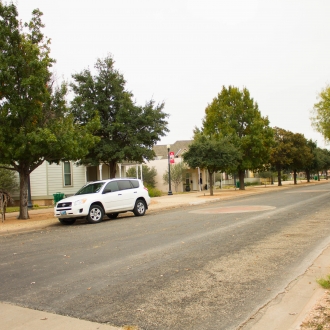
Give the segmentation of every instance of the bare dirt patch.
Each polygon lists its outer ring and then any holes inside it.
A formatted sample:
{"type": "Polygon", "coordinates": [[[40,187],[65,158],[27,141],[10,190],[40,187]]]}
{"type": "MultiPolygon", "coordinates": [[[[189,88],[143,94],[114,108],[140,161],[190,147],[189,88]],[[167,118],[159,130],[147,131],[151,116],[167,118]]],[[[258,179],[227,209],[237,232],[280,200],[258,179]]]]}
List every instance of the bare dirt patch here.
{"type": "Polygon", "coordinates": [[[50,225],[59,223],[58,220],[54,216],[54,212],[52,207],[48,209],[41,209],[37,211],[32,212],[31,211],[29,215],[30,219],[24,220],[17,219],[18,212],[10,213],[6,213],[6,219],[4,222],[0,222],[0,233],[6,233],[10,231],[23,230],[27,230],[37,228],[44,228],[50,225]]]}
{"type": "Polygon", "coordinates": [[[329,290],[325,291],[325,292],[323,296],[308,314],[302,323],[300,327],[300,330],[323,330],[330,329],[330,292],[329,290]]]}

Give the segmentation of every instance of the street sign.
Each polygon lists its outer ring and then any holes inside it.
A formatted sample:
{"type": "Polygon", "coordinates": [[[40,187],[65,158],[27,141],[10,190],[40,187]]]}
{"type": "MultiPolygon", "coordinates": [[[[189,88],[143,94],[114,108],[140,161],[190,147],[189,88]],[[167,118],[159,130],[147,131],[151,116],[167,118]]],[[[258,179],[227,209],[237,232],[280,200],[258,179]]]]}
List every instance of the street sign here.
{"type": "Polygon", "coordinates": [[[174,156],[174,152],[170,152],[170,161],[171,165],[173,163],[175,163],[174,156]]]}

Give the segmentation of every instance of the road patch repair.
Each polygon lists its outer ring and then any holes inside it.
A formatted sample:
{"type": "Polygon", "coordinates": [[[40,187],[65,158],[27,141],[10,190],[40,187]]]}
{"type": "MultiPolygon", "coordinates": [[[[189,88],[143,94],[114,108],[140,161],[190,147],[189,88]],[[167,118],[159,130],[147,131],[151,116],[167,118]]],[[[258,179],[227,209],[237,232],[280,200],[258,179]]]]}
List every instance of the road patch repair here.
{"type": "Polygon", "coordinates": [[[223,207],[209,208],[191,211],[189,213],[206,214],[210,214],[229,213],[236,213],[255,212],[266,211],[275,209],[277,207],[271,206],[250,205],[243,205],[239,206],[233,206],[223,207]]]}

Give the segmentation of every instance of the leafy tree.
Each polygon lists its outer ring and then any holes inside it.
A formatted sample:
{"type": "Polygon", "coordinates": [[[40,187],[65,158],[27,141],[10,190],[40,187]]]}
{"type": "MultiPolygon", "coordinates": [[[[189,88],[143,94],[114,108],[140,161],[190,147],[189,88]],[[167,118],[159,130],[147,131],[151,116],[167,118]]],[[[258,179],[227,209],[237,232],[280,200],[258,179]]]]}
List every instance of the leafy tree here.
{"type": "MultiPolygon", "coordinates": [[[[187,168],[183,161],[179,163],[171,164],[171,170],[170,168],[171,174],[171,183],[175,184],[174,185],[175,190],[177,193],[179,185],[185,180],[184,175],[185,171],[187,168]]],[[[169,184],[169,174],[168,170],[163,174],[163,178],[164,182],[165,183],[169,184]]]]}
{"type": "MultiPolygon", "coordinates": [[[[155,178],[157,174],[157,171],[155,167],[151,167],[151,168],[146,165],[143,164],[142,167],[142,177],[144,184],[148,187],[155,188],[156,184],[155,178]]],[[[132,168],[129,168],[126,174],[129,177],[137,177],[137,172],[135,167],[130,167],[132,168]]],[[[140,167],[138,167],[138,177],[141,177],[140,167]]]]}
{"type": "Polygon", "coordinates": [[[314,107],[312,113],[312,117],[310,118],[312,122],[312,125],[316,130],[317,131],[322,134],[325,140],[329,141],[330,139],[330,86],[328,85],[319,93],[318,98],[318,102],[314,104],[314,107]]]}
{"type": "Polygon", "coordinates": [[[323,154],[323,158],[324,166],[322,169],[325,173],[327,181],[328,179],[328,171],[330,167],[330,151],[327,149],[321,149],[323,154]]]}
{"type": "Polygon", "coordinates": [[[304,135],[300,133],[297,133],[293,134],[292,139],[293,145],[292,143],[291,153],[292,161],[289,167],[294,173],[294,184],[297,184],[297,172],[301,170],[305,170],[308,167],[310,167],[313,160],[313,154],[309,146],[308,147],[308,142],[304,135]]]}
{"type": "Polygon", "coordinates": [[[245,189],[244,180],[245,170],[257,170],[269,162],[270,153],[270,149],[273,143],[273,132],[269,125],[269,121],[267,117],[262,117],[257,105],[251,97],[249,92],[245,87],[242,91],[235,87],[230,86],[227,88],[223,87],[217,97],[213,99],[212,103],[208,105],[205,111],[206,113],[203,123],[203,130],[206,135],[214,134],[220,137],[230,137],[242,156],[238,162],[237,168],[241,191],[245,189]]]}
{"type": "Polygon", "coordinates": [[[313,157],[312,157],[311,161],[305,164],[305,169],[304,169],[306,174],[307,182],[310,182],[311,172],[314,171],[319,171],[320,166],[323,168],[322,156],[317,147],[317,145],[316,141],[312,141],[311,139],[307,141],[307,146],[310,150],[311,153],[313,157]]]}
{"type": "Polygon", "coordinates": [[[283,169],[287,169],[290,164],[292,163],[292,159],[291,150],[293,146],[293,133],[277,127],[273,128],[274,134],[274,139],[275,143],[271,149],[270,162],[271,166],[277,171],[278,181],[278,186],[282,186],[281,173],[283,169]]]}
{"type": "Polygon", "coordinates": [[[317,173],[318,181],[320,181],[320,177],[319,173],[324,170],[326,174],[330,166],[330,152],[326,149],[324,149],[318,148],[316,143],[311,140],[309,140],[307,145],[311,147],[311,151],[313,155],[313,160],[309,167],[305,169],[307,176],[308,183],[310,180],[310,172],[312,172],[317,173]]]}
{"type": "MultiPolygon", "coordinates": [[[[209,177],[212,178],[214,173],[219,171],[222,172],[230,172],[237,167],[240,160],[241,153],[231,142],[229,138],[217,138],[212,136],[208,137],[205,135],[201,134],[199,135],[195,135],[194,141],[189,145],[189,150],[183,154],[183,160],[192,168],[197,168],[208,169],[209,177]]],[[[210,179],[210,195],[213,195],[213,183],[210,179]]]]}
{"type": "Polygon", "coordinates": [[[10,192],[8,193],[12,194],[17,191],[19,186],[18,187],[17,179],[14,173],[14,171],[2,168],[0,168],[0,190],[10,192]]]}
{"type": "Polygon", "coordinates": [[[143,106],[137,106],[132,100],[133,95],[125,89],[125,81],[123,75],[118,72],[114,67],[114,61],[112,57],[108,56],[103,60],[99,59],[95,66],[95,75],[88,69],[73,75],[74,81],[71,86],[75,95],[72,106],[77,121],[81,123],[87,123],[98,112],[101,119],[101,127],[96,134],[100,138],[100,142],[94,148],[90,150],[88,155],[82,159],[82,163],[98,165],[101,162],[109,165],[111,178],[115,177],[117,163],[124,161],[132,161],[141,162],[154,158],[154,154],[153,147],[168,130],[166,118],[168,115],[163,112],[164,103],[156,105],[153,100],[149,101],[143,106]]]}
{"type": "Polygon", "coordinates": [[[94,142],[95,138],[87,130],[97,127],[97,122],[92,121],[85,127],[75,126],[73,118],[69,113],[65,100],[67,89],[65,85],[55,89],[50,70],[54,61],[50,56],[50,40],[45,38],[41,30],[44,26],[41,20],[42,13],[38,10],[33,10],[31,22],[23,24],[18,20],[18,14],[15,4],[5,5],[0,1],[0,139],[0,156],[1,162],[9,165],[0,167],[19,172],[20,185],[20,210],[19,219],[28,219],[27,192],[29,174],[45,161],[58,162],[63,159],[79,159],[94,142]]]}

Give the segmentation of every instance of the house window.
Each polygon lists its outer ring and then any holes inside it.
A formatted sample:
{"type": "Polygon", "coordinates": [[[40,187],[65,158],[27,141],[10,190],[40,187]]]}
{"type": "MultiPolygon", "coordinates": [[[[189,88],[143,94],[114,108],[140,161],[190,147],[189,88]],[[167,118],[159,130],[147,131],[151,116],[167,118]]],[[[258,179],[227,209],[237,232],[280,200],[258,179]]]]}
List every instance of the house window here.
{"type": "Polygon", "coordinates": [[[64,181],[64,186],[72,186],[72,170],[71,163],[69,162],[65,162],[63,163],[64,181]]]}
{"type": "Polygon", "coordinates": [[[188,173],[186,173],[186,185],[188,185],[189,187],[190,183],[190,174],[188,173]]]}

